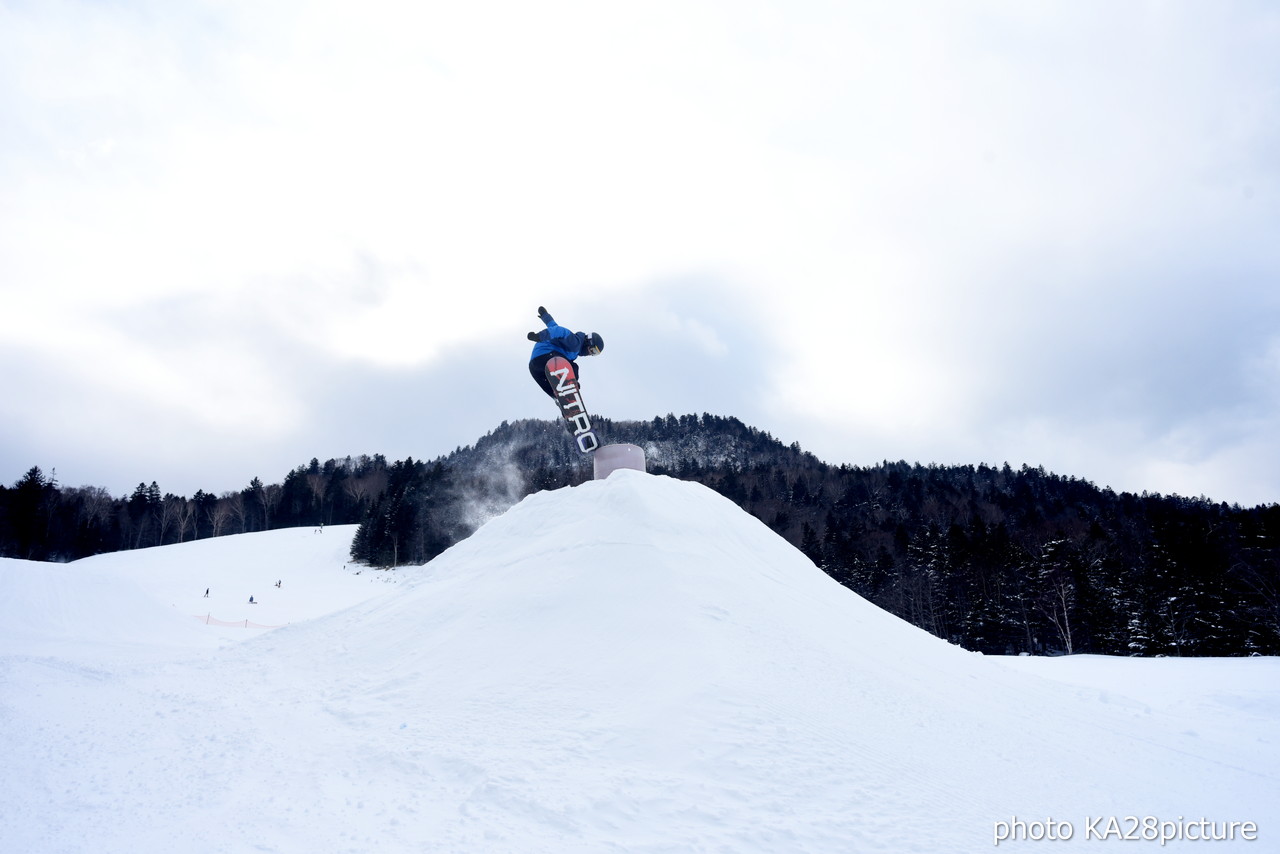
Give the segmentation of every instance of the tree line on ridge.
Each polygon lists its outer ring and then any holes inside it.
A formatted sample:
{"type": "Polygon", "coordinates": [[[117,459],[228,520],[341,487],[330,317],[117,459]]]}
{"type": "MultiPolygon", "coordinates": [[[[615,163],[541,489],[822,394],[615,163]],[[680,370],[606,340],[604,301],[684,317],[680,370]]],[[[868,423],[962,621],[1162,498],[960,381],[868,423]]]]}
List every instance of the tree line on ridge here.
{"type": "MultiPolygon", "coordinates": [[[[703,483],[739,505],[796,546],[840,583],[918,627],[970,649],[991,653],[1097,653],[1127,655],[1280,655],[1280,505],[1239,508],[1201,498],[1122,493],[1026,466],[946,466],[885,462],[867,466],[834,466],[732,418],[704,414],[660,417],[644,422],[597,420],[603,441],[635,443],[646,450],[649,471],[703,483]]],[[[533,491],[577,485],[592,475],[559,422],[530,420],[503,424],[471,445],[429,462],[365,456],[300,465],[276,485],[254,480],[241,491],[175,496],[141,482],[129,497],[114,498],[97,487],[66,488],[34,467],[11,487],[0,486],[0,556],[63,561],[103,552],[300,525],[357,524],[352,559],[380,568],[424,563],[533,491]]]]}

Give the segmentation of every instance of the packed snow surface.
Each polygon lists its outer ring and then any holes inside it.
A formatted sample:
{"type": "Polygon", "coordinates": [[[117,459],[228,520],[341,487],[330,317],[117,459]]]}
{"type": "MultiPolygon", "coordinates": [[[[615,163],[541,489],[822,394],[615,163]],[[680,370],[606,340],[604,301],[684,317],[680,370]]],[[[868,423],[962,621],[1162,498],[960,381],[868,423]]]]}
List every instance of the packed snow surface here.
{"type": "Polygon", "coordinates": [[[383,573],[346,562],[353,528],[276,531],[103,556],[64,566],[0,560],[0,850],[9,852],[960,852],[997,850],[1280,850],[1280,662],[1272,660],[1001,659],[964,652],[891,616],[840,586],[758,521],[703,486],[622,470],[605,480],[530,496],[424,567],[383,573]],[[1173,832],[1183,839],[1133,841],[1115,835],[1173,832]],[[1214,828],[1233,832],[1229,841],[1186,841],[1214,828]]]}

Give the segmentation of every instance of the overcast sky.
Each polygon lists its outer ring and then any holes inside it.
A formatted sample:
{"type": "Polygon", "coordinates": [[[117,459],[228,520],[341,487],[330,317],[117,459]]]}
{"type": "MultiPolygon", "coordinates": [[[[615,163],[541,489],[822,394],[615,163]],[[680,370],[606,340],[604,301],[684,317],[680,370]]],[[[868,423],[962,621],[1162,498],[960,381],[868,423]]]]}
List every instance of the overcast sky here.
{"type": "Polygon", "coordinates": [[[430,459],[471,443],[504,420],[555,415],[525,370],[539,303],[571,328],[603,334],[606,353],[583,364],[584,395],[594,412],[626,420],[697,411],[736,416],[832,463],[1030,464],[1120,490],[1176,493],[1244,504],[1280,502],[1280,8],[1270,2],[852,2],[303,2],[31,2],[0,0],[0,481],[10,485],[35,464],[67,486],[99,485],[124,495],[141,481],[178,494],[243,488],[255,475],[271,483],[306,461],[364,453],[430,459]]]}

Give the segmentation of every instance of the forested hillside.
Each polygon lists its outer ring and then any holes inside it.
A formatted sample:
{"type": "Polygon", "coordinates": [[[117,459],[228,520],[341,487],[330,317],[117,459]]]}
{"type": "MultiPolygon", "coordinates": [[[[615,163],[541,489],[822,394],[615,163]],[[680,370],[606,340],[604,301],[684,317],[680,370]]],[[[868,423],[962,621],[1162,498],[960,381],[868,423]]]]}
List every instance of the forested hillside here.
{"type": "MultiPolygon", "coordinates": [[[[967,648],[988,652],[1228,655],[1280,653],[1280,505],[1246,508],[1175,496],[1120,494],[1034,467],[926,466],[901,462],[835,467],[732,418],[687,415],[634,423],[598,419],[603,441],[635,443],[646,449],[649,471],[703,483],[730,498],[801,549],[834,578],[889,611],[967,648]]],[[[590,462],[580,456],[557,421],[506,422],[473,445],[429,462],[362,457],[299,466],[278,485],[255,481],[239,492],[178,497],[141,483],[129,498],[112,498],[99,488],[63,488],[34,468],[11,488],[0,487],[0,555],[64,561],[91,553],[280,527],[360,522],[352,558],[380,567],[423,563],[532,492],[580,483],[591,476],[590,462]]]]}

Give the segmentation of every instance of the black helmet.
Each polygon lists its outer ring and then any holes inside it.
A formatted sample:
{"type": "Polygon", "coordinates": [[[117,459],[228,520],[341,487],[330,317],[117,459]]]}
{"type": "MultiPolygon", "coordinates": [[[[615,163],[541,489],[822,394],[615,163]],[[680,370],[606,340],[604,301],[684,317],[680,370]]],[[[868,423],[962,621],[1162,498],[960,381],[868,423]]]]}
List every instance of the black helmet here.
{"type": "Polygon", "coordinates": [[[584,341],[583,350],[583,355],[598,355],[603,349],[604,345],[602,337],[597,333],[592,332],[584,341]]]}

